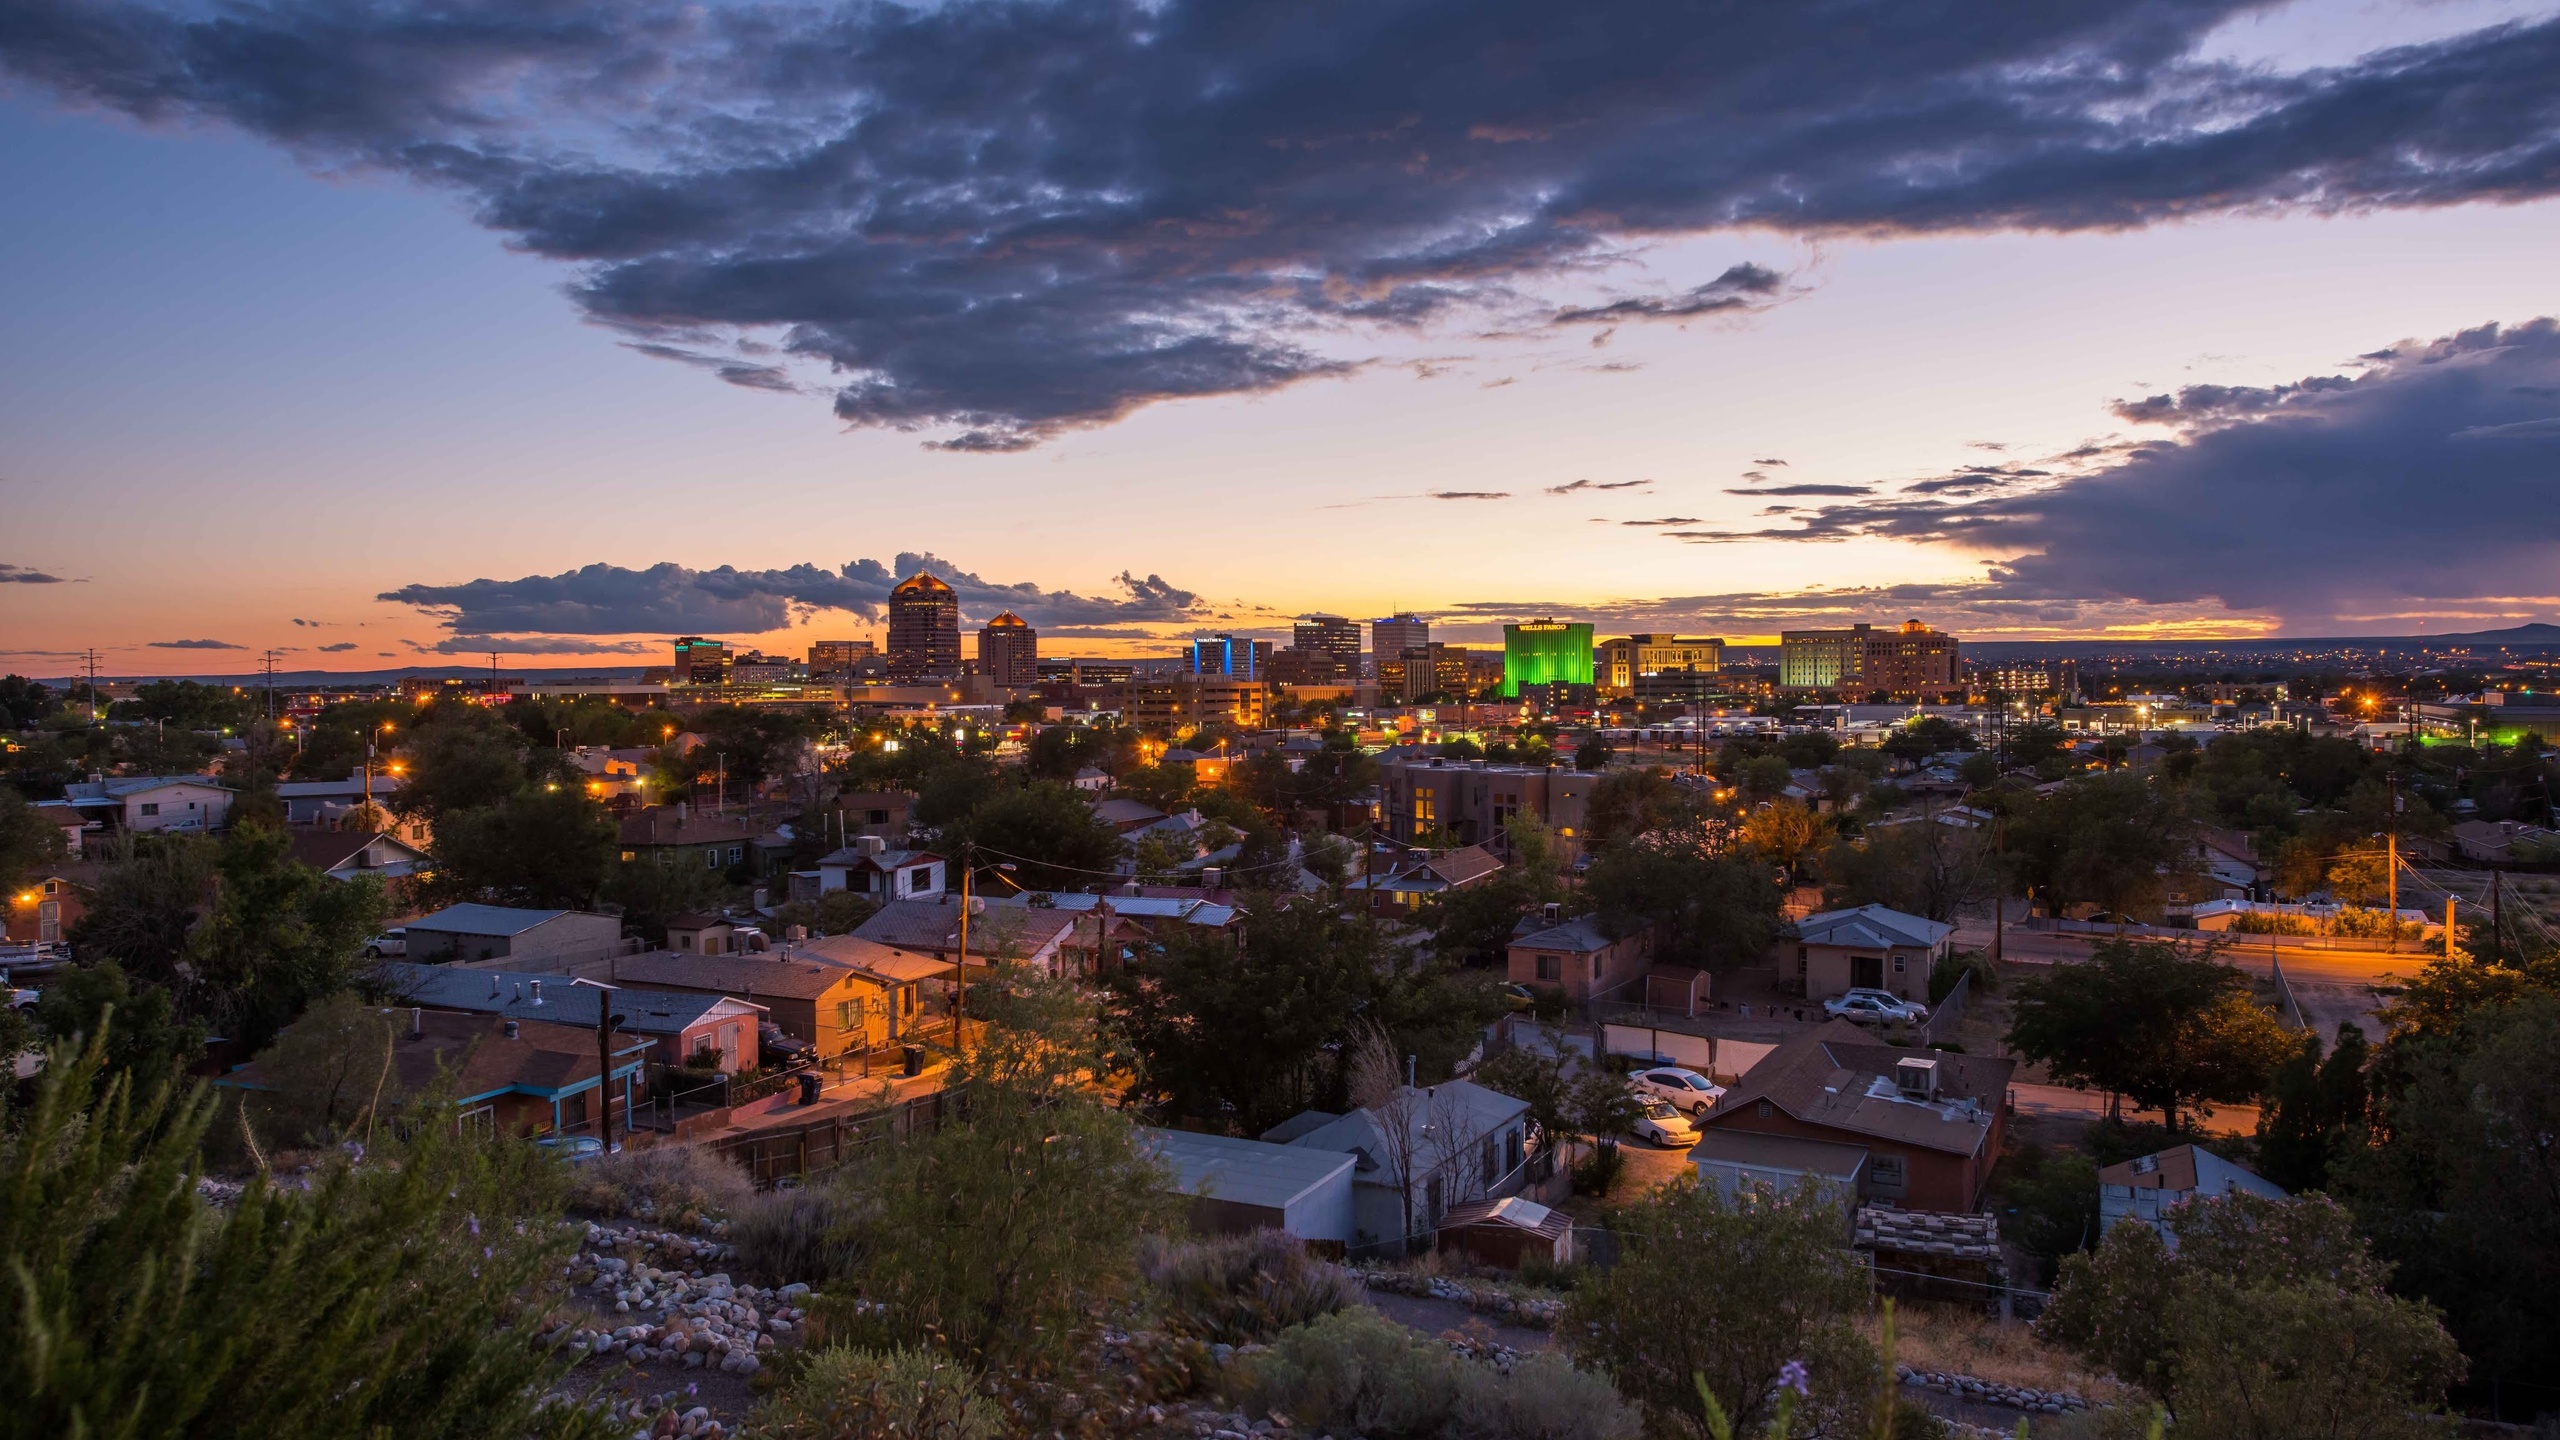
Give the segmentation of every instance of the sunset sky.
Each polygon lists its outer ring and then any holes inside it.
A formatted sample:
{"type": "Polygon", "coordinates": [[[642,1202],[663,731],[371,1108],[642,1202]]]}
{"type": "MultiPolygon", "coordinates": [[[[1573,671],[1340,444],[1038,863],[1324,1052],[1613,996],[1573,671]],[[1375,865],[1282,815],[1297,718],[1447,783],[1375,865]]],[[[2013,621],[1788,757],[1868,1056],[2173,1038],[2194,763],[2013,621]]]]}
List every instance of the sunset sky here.
{"type": "Polygon", "coordinates": [[[1292,614],[1426,611],[1456,640],[1538,613],[1746,640],[1798,623],[1925,617],[1964,636],[2420,634],[2560,615],[2560,6],[2546,3],[1851,3],[1677,6],[1653,0],[1326,5],[686,5],[667,0],[217,3],[21,0],[0,11],[0,668],[61,675],[92,645],[109,673],[240,673],[271,647],[293,668],[376,669],[502,652],[512,666],[663,662],[666,636],[697,632],[780,650],[879,630],[877,604],[903,569],[927,562],[961,587],[967,624],[1010,606],[1041,627],[1045,653],[1151,653],[1190,630],[1284,627],[1292,614]]]}

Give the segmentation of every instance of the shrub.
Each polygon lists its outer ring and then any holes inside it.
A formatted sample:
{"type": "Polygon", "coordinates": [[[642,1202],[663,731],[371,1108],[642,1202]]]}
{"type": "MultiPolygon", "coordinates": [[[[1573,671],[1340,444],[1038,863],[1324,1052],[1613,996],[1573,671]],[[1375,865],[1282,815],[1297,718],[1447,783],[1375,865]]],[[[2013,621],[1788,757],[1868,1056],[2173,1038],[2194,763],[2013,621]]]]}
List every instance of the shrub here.
{"type": "Polygon", "coordinates": [[[1475,1369],[1445,1349],[1363,1306],[1347,1309],[1282,1333],[1268,1350],[1245,1366],[1241,1389],[1249,1408],[1284,1412],[1298,1427],[1420,1440],[1449,1433],[1475,1369]]]}
{"type": "Polygon", "coordinates": [[[1605,1143],[1594,1146],[1586,1159],[1575,1163],[1570,1170],[1571,1190],[1577,1194],[1605,1196],[1613,1189],[1626,1164],[1625,1159],[1616,1143],[1605,1143]]]}
{"type": "Polygon", "coordinates": [[[575,1170],[569,1201],[574,1210],[605,1216],[629,1216],[665,1223],[686,1223],[703,1216],[732,1213],[756,1194],[751,1180],[741,1169],[703,1148],[664,1145],[604,1155],[575,1170]]]}
{"type": "Polygon", "coordinates": [[[744,1432],[755,1440],[996,1440],[1005,1430],[1002,1408],[982,1393],[976,1376],[956,1363],[926,1350],[870,1351],[837,1346],[820,1352],[804,1365],[793,1384],[761,1403],[744,1432]]]}
{"type": "Polygon", "coordinates": [[[758,1193],[730,1209],[727,1239],[736,1250],[739,1269],[775,1285],[803,1282],[821,1287],[852,1272],[862,1256],[861,1240],[851,1210],[830,1186],[758,1193]]]}
{"type": "Polygon", "coordinates": [[[1603,1378],[1575,1367],[1560,1354],[1546,1352],[1528,1356],[1505,1377],[1475,1370],[1462,1390],[1454,1433],[1472,1440],[1630,1440],[1641,1432],[1640,1418],[1603,1378]]]}
{"type": "Polygon", "coordinates": [[[1141,1257],[1142,1272],[1161,1297],[1169,1328],[1211,1343],[1241,1344],[1268,1340],[1282,1331],[1361,1303],[1358,1284],[1347,1271],[1309,1255],[1301,1243],[1275,1230],[1258,1230],[1250,1234],[1189,1241],[1150,1238],[1141,1257]]]}

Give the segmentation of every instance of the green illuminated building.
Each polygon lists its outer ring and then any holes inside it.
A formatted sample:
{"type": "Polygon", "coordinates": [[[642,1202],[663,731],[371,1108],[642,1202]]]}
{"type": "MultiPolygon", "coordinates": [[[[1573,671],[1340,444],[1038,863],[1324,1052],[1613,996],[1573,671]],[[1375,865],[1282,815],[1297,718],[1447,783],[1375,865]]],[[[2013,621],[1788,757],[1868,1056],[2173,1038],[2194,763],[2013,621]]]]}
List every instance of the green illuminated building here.
{"type": "Polygon", "coordinates": [[[1503,696],[1517,699],[1522,686],[1558,683],[1587,686],[1594,682],[1594,627],[1591,623],[1542,620],[1506,625],[1503,696]]]}

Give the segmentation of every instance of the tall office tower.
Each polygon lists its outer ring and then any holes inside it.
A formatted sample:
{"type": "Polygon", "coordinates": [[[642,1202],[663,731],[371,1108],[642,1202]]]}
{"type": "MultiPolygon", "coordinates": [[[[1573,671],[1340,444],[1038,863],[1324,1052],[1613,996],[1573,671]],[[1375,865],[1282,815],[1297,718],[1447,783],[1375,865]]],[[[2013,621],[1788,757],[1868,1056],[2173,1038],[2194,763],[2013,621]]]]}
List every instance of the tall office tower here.
{"type": "Polygon", "coordinates": [[[1592,623],[1541,620],[1505,625],[1505,666],[1502,692],[1505,698],[1518,698],[1522,685],[1593,685],[1595,667],[1592,623]]]}
{"type": "Polygon", "coordinates": [[[877,646],[871,640],[822,640],[811,642],[808,649],[807,665],[812,678],[849,673],[858,661],[877,653],[877,646]]]}
{"type": "Polygon", "coordinates": [[[1866,642],[1872,628],[1864,623],[1847,628],[1782,631],[1779,687],[1792,690],[1836,690],[1846,687],[1854,689],[1860,682],[1866,656],[1866,642]]]}
{"type": "Polygon", "coordinates": [[[673,643],[673,678],[678,684],[721,684],[727,681],[731,662],[729,647],[724,641],[689,636],[677,638],[673,643]]]}
{"type": "Polygon", "coordinates": [[[1358,625],[1344,617],[1319,614],[1306,617],[1293,627],[1293,647],[1302,652],[1325,655],[1339,662],[1347,673],[1356,671],[1361,650],[1361,637],[1358,625]]]}
{"type": "Polygon", "coordinates": [[[1872,692],[1884,692],[1899,700],[1933,701],[1963,696],[1958,639],[1913,618],[1894,630],[1870,633],[1865,640],[1859,685],[1872,692]]]}
{"type": "Polygon", "coordinates": [[[1237,679],[1257,679],[1263,677],[1273,650],[1272,642],[1251,640],[1221,633],[1215,635],[1195,637],[1190,646],[1187,658],[1189,673],[1196,676],[1224,676],[1237,679]]]}
{"type": "Polygon", "coordinates": [[[1430,644],[1429,622],[1422,616],[1409,612],[1401,612],[1392,616],[1379,618],[1370,622],[1370,649],[1374,662],[1380,665],[1401,658],[1407,650],[1426,647],[1430,644]]]}
{"type": "Polygon", "coordinates": [[[1031,687],[1039,682],[1036,652],[1037,631],[1013,612],[1005,611],[992,619],[979,632],[977,643],[977,661],[980,674],[989,677],[993,684],[1004,687],[1031,687]]]}
{"type": "Polygon", "coordinates": [[[962,672],[956,594],[950,586],[929,572],[920,572],[895,586],[888,601],[887,659],[892,680],[903,684],[922,677],[955,678],[962,672]]]}

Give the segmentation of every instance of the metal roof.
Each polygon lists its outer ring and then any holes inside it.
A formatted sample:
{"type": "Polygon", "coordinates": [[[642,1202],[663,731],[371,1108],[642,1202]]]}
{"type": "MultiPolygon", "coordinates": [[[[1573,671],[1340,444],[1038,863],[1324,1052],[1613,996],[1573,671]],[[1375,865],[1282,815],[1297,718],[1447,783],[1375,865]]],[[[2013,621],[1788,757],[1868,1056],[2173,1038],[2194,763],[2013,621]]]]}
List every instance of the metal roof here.
{"type": "Polygon", "coordinates": [[[1797,922],[1798,941],[1808,944],[1886,948],[1897,946],[1932,948],[1953,932],[1953,926],[1872,904],[1849,909],[1818,913],[1797,922]]]}
{"type": "Polygon", "coordinates": [[[1147,1127],[1140,1130],[1141,1143],[1169,1167],[1180,1192],[1228,1202],[1279,1210],[1350,1170],[1356,1162],[1351,1154],[1293,1147],[1231,1137],[1147,1127]]]}
{"type": "Polygon", "coordinates": [[[468,969],[401,961],[386,962],[377,973],[400,1003],[590,1028],[599,1022],[598,1000],[612,995],[613,1012],[623,1016],[622,1031],[649,1034],[677,1034],[728,1004],[759,1010],[766,1008],[723,996],[606,986],[555,973],[468,969]]]}
{"type": "Polygon", "coordinates": [[[559,909],[539,910],[466,903],[452,906],[406,923],[408,931],[493,936],[512,936],[524,933],[554,919],[574,912],[559,909]]]}

